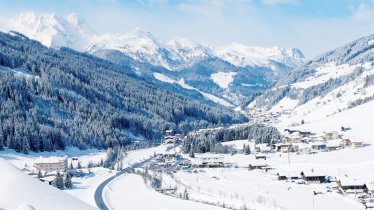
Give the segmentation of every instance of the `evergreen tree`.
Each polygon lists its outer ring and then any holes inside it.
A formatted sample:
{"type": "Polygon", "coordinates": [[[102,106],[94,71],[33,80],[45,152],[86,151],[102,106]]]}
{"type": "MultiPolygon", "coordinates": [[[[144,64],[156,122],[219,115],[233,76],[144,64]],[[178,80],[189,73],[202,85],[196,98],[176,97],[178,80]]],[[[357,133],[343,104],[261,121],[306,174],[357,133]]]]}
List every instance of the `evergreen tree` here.
{"type": "Polygon", "coordinates": [[[43,176],[40,170],[38,170],[37,178],[42,178],[43,176]]]}
{"type": "Polygon", "coordinates": [[[74,168],[72,161],[70,163],[69,169],[70,167],[70,170],[73,170],[74,168]]]}
{"type": "Polygon", "coordinates": [[[53,180],[52,185],[53,186],[57,188],[62,190],[63,188],[64,190],[64,181],[62,175],[58,172],[56,175],[55,179],[53,180]]]}
{"type": "Polygon", "coordinates": [[[70,173],[68,172],[66,173],[65,174],[64,184],[66,188],[71,189],[73,186],[70,173]]]}
{"type": "Polygon", "coordinates": [[[77,169],[82,169],[81,162],[79,161],[78,160],[77,169]]]}
{"type": "Polygon", "coordinates": [[[186,188],[183,194],[183,199],[188,200],[189,200],[189,194],[187,190],[186,188]]]}
{"type": "Polygon", "coordinates": [[[245,155],[247,155],[251,154],[250,146],[248,144],[245,149],[245,155]]]}

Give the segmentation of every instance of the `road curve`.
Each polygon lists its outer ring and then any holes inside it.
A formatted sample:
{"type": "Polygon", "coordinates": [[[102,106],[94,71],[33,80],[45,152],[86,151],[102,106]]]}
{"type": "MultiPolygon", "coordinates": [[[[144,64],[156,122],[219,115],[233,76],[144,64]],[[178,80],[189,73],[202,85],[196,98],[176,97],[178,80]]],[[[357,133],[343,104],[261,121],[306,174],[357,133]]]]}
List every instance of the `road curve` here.
{"type": "Polygon", "coordinates": [[[106,185],[116,177],[116,175],[113,175],[113,176],[109,178],[100,184],[97,188],[94,196],[97,207],[102,210],[109,210],[109,209],[106,205],[103,199],[103,191],[106,185]]]}

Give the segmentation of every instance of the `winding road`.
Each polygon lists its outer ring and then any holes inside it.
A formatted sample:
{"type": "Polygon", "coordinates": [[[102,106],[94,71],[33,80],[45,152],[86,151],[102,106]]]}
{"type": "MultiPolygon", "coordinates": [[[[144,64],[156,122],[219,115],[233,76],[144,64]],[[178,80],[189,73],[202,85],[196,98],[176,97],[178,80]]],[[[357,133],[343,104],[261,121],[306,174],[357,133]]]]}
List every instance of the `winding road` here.
{"type": "Polygon", "coordinates": [[[117,173],[111,177],[107,179],[98,186],[95,192],[94,198],[95,200],[95,202],[98,208],[102,210],[110,210],[110,209],[105,203],[103,197],[103,191],[106,185],[119,176],[134,168],[138,168],[142,167],[145,163],[149,162],[150,160],[154,158],[153,156],[151,157],[146,159],[140,162],[133,164],[132,166],[125,169],[117,173]]]}

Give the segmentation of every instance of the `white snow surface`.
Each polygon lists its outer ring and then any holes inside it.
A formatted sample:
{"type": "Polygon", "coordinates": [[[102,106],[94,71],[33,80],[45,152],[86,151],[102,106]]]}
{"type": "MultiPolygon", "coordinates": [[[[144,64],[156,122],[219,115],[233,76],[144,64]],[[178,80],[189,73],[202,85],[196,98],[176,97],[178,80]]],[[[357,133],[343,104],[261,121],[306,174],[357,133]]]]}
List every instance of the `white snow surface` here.
{"type": "Polygon", "coordinates": [[[0,208],[5,209],[37,209],[43,210],[54,209],[58,210],[75,209],[79,210],[83,209],[87,210],[95,208],[60,190],[51,186],[45,184],[36,179],[25,174],[13,165],[0,157],[0,166],[1,170],[0,177],[0,208]]]}
{"type": "Polygon", "coordinates": [[[180,199],[161,194],[146,186],[143,180],[139,175],[131,174],[125,174],[120,177],[114,180],[105,188],[103,193],[105,197],[106,201],[112,209],[144,210],[177,210],[202,210],[200,209],[209,210],[222,210],[222,208],[217,207],[195,202],[180,199]]]}
{"type": "Polygon", "coordinates": [[[218,85],[222,88],[224,89],[228,89],[229,88],[229,84],[233,82],[234,78],[234,76],[238,73],[234,72],[216,72],[218,73],[214,73],[211,75],[211,79],[218,85]]]}
{"type": "Polygon", "coordinates": [[[175,84],[173,83],[177,84],[186,89],[192,90],[196,90],[197,91],[201,94],[207,99],[221,105],[228,107],[232,107],[235,106],[225,100],[211,94],[203,92],[185,83],[184,79],[177,81],[163,74],[159,73],[153,73],[153,75],[156,79],[166,83],[175,84]]]}

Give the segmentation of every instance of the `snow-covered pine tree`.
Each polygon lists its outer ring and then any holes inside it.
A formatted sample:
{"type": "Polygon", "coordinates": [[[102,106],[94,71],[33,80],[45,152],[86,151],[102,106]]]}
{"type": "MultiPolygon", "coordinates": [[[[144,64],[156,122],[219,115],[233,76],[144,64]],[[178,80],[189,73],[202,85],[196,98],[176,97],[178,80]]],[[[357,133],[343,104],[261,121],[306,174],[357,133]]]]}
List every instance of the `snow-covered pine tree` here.
{"type": "Polygon", "coordinates": [[[64,183],[63,178],[59,172],[56,174],[56,176],[54,180],[53,179],[52,186],[53,186],[57,188],[62,190],[63,188],[64,190],[64,183]]]}
{"type": "Polygon", "coordinates": [[[65,174],[64,184],[66,188],[71,189],[73,186],[70,173],[68,172],[66,173],[65,174]]]}
{"type": "Polygon", "coordinates": [[[43,176],[40,170],[39,169],[37,176],[37,178],[42,178],[43,176]]]}
{"type": "Polygon", "coordinates": [[[248,144],[245,149],[245,155],[247,155],[251,154],[250,146],[248,144]]]}

